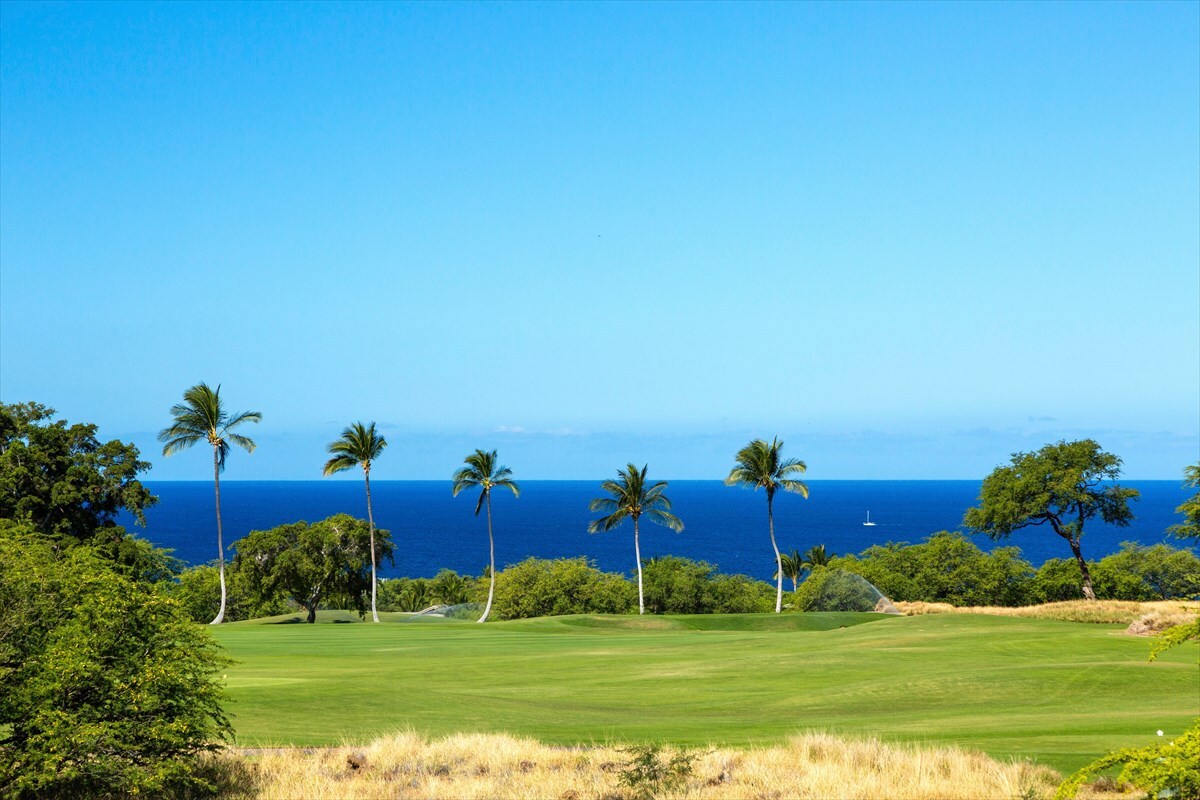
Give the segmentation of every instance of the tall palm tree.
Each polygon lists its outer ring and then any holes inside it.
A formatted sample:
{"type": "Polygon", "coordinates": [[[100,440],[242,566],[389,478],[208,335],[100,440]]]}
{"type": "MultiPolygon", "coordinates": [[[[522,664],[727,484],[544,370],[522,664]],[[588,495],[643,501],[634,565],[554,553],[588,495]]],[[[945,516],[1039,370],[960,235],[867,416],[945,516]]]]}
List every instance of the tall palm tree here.
{"type": "Polygon", "coordinates": [[[805,562],[798,550],[794,549],[789,553],[783,553],[780,558],[780,562],[784,576],[793,581],[793,591],[797,591],[799,578],[805,567],[805,562]]]}
{"type": "Polygon", "coordinates": [[[760,439],[752,440],[735,455],[736,465],[725,480],[726,485],[742,485],[755,489],[765,488],[768,506],[768,518],[770,537],[776,560],[777,599],[775,612],[780,614],[782,607],[782,588],[783,574],[782,561],[774,535],[773,510],[773,498],[777,490],[797,493],[808,498],[808,488],[804,482],[792,477],[806,472],[805,462],[795,459],[782,459],[781,452],[783,443],[776,438],[769,444],[760,439]]]}
{"type": "Polygon", "coordinates": [[[231,415],[221,406],[220,385],[214,390],[202,382],[186,390],[183,395],[183,402],[171,407],[172,424],[160,431],[157,438],[164,443],[163,454],[169,456],[186,449],[204,439],[213,449],[214,482],[221,598],[219,611],[210,624],[221,624],[225,614],[227,597],[220,498],[219,475],[223,471],[231,443],[235,444],[249,452],[253,452],[257,445],[250,438],[233,432],[236,427],[248,422],[259,423],[262,416],[260,412],[240,412],[231,415]]]}
{"type": "Polygon", "coordinates": [[[519,485],[511,479],[512,471],[505,466],[497,464],[497,451],[486,452],[478,449],[464,459],[465,466],[456,471],[452,477],[453,483],[452,492],[455,497],[463,490],[477,488],[481,490],[474,513],[477,517],[486,499],[490,558],[489,563],[489,570],[490,581],[488,599],[483,614],[477,622],[484,623],[490,613],[494,596],[495,572],[494,542],[492,528],[491,492],[493,488],[506,488],[519,497],[519,485]]]}
{"type": "Polygon", "coordinates": [[[617,470],[618,479],[602,481],[601,488],[612,496],[593,499],[588,506],[591,512],[606,512],[606,516],[589,523],[588,532],[593,533],[611,530],[627,518],[632,519],[634,529],[635,561],[637,565],[639,614],[644,614],[643,578],[639,539],[639,519],[644,514],[651,520],[676,532],[681,532],[685,524],[670,512],[671,504],[663,492],[668,483],[660,481],[648,486],[646,480],[647,464],[639,471],[633,463],[629,463],[625,470],[617,470]]]}
{"type": "Polygon", "coordinates": [[[379,623],[376,600],[377,588],[376,567],[375,528],[369,479],[372,462],[379,457],[387,445],[385,437],[377,433],[375,422],[371,422],[369,426],[365,426],[359,421],[343,430],[340,438],[328,445],[327,451],[334,456],[324,464],[323,475],[328,476],[358,466],[362,467],[365,482],[370,540],[372,577],[371,606],[373,621],[379,623]]]}

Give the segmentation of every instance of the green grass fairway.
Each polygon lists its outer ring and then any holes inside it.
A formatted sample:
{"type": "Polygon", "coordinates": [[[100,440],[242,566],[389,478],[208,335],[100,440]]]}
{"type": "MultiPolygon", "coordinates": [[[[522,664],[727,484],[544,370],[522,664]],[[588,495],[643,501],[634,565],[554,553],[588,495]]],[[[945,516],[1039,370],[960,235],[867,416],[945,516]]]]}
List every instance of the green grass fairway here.
{"type": "Polygon", "coordinates": [[[565,617],[477,625],[453,621],[400,624],[228,624],[213,631],[235,660],[226,675],[238,743],[244,746],[337,744],[363,741],[404,727],[435,735],[459,731],[505,731],[551,742],[666,741],[689,745],[770,743],[805,730],[967,746],[1001,757],[1029,757],[1063,770],[1074,769],[1110,748],[1154,742],[1156,729],[1178,735],[1200,712],[1200,671],[1195,644],[1179,647],[1148,664],[1149,640],[1124,635],[1120,626],[959,614],[896,618],[870,614],[792,614],[676,617],[565,617]]]}

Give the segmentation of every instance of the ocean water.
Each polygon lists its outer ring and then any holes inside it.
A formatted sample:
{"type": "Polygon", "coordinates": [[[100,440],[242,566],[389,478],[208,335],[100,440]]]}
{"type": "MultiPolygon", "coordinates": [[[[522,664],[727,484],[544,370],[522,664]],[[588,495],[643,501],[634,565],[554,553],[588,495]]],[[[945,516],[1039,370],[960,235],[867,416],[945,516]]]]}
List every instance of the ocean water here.
{"type": "MultiPolygon", "coordinates": [[[[813,481],[809,482],[810,498],[778,493],[775,500],[776,537],[782,552],[822,544],[832,553],[859,552],[872,544],[918,542],[937,530],[959,530],[965,510],[977,502],[978,481],[813,481]],[[863,526],[868,510],[876,526],[863,526]]],[[[532,556],[547,558],[586,556],[602,570],[627,573],[634,569],[632,526],[628,522],[608,533],[588,535],[588,500],[601,495],[597,481],[522,481],[519,499],[506,492],[492,495],[497,564],[502,567],[532,556]]],[[[382,576],[433,576],[441,567],[478,575],[487,563],[486,520],[473,515],[477,494],[452,497],[449,481],[372,481],[372,493],[377,526],[389,530],[396,545],[395,566],[383,565],[382,576]]],[[[671,481],[667,493],[686,528],[679,534],[643,521],[639,533],[643,558],[671,554],[709,562],[722,570],[770,580],[774,572],[764,492],[726,486],[718,481],[671,481]]],[[[341,511],[366,518],[365,492],[361,480],[221,482],[225,544],[232,545],[249,532],[299,520],[316,521],[341,511]]],[[[147,512],[147,528],[135,528],[129,518],[121,520],[128,528],[194,566],[217,558],[212,482],[149,482],[145,483],[160,501],[147,512]]],[[[1143,495],[1134,505],[1135,521],[1127,528],[1114,528],[1092,521],[1084,531],[1084,556],[1095,560],[1118,550],[1121,541],[1181,543],[1164,536],[1165,529],[1181,520],[1174,510],[1192,492],[1174,481],[1127,481],[1143,495]]],[[[1036,567],[1049,558],[1071,556],[1066,542],[1044,527],[1018,531],[1010,539],[1036,567]]],[[[974,539],[984,550],[998,546],[981,536],[974,539]]]]}

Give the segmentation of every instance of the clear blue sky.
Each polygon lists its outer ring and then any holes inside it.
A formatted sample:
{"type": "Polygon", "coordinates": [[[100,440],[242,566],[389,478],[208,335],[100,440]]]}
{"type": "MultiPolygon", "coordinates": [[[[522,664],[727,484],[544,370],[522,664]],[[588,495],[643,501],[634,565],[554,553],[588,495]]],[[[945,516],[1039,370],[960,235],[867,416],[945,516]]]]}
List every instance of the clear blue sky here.
{"type": "Polygon", "coordinates": [[[779,435],[817,478],[980,478],[1014,451],[1088,435],[1124,458],[1129,477],[1175,479],[1200,456],[1200,3],[588,4],[4,4],[0,8],[0,400],[36,400],[143,448],[157,479],[208,479],[200,451],[163,458],[154,437],[188,385],[219,382],[232,410],[261,410],[257,453],[232,455],[226,479],[318,478],[326,444],[352,420],[378,420],[392,443],[376,478],[445,478],[474,446],[498,449],[521,478],[599,478],[632,459],[663,478],[721,478],[746,439],[779,435]]]}

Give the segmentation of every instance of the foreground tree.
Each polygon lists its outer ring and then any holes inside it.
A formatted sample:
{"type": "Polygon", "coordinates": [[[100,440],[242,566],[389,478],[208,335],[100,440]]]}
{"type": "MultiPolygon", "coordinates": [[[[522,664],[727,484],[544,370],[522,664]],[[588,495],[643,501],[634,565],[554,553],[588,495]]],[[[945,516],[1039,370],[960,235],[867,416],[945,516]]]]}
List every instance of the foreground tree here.
{"type": "Polygon", "coordinates": [[[618,480],[605,480],[600,487],[611,496],[593,499],[588,506],[592,512],[605,513],[603,517],[588,524],[588,532],[593,533],[612,530],[626,519],[631,519],[633,523],[635,552],[635,562],[637,567],[639,614],[645,614],[642,562],[640,555],[639,530],[639,518],[644,514],[652,521],[677,533],[683,530],[683,522],[670,511],[672,505],[663,492],[669,483],[662,481],[647,485],[646,477],[648,464],[639,470],[630,462],[624,470],[617,470],[618,480]]]}
{"type": "Polygon", "coordinates": [[[241,412],[231,415],[224,409],[219,395],[220,385],[214,391],[203,382],[184,391],[183,403],[173,406],[170,411],[173,423],[158,434],[159,441],[164,443],[163,454],[169,456],[186,449],[201,441],[206,441],[213,448],[213,463],[221,601],[220,609],[210,624],[220,624],[224,619],[227,596],[219,482],[231,444],[235,444],[252,453],[257,445],[248,437],[234,433],[234,429],[248,422],[258,423],[262,416],[260,412],[241,412]]]}
{"type": "Polygon", "coordinates": [[[1080,548],[1085,522],[1095,517],[1110,525],[1127,526],[1134,517],[1128,503],[1139,497],[1139,491],[1111,483],[1120,477],[1121,458],[1102,450],[1097,442],[1086,439],[1072,442],[1061,441],[1044,447],[1036,453],[1014,453],[1010,465],[998,467],[982,482],[979,506],[968,510],[964,518],[965,526],[996,541],[1004,539],[1019,529],[1047,525],[1057,535],[1066,540],[1081,572],[1083,596],[1091,601],[1096,599],[1089,568],[1080,548]]]}
{"type": "Polygon", "coordinates": [[[777,588],[775,613],[780,613],[782,609],[782,590],[783,572],[781,556],[774,537],[773,500],[776,490],[796,493],[808,498],[808,485],[792,476],[803,474],[806,470],[805,462],[795,459],[784,459],[781,454],[783,442],[776,438],[769,444],[760,439],[752,440],[735,455],[736,464],[724,482],[728,485],[740,485],[756,489],[764,488],[767,498],[770,541],[775,555],[777,588]]]}
{"type": "Polygon", "coordinates": [[[163,585],[137,580],[118,571],[91,546],[56,551],[32,526],[0,519],[0,739],[0,796],[11,798],[68,797],[194,797],[216,790],[199,755],[217,749],[233,733],[222,708],[221,668],[227,663],[207,630],[195,625],[181,606],[167,595],[163,585]]]}
{"type": "MultiPolygon", "coordinates": [[[[1169,528],[1168,532],[1179,539],[1193,539],[1200,543],[1200,492],[1196,492],[1177,508],[1176,512],[1184,515],[1184,521],[1169,528]]],[[[1193,488],[1200,488],[1200,464],[1186,466],[1184,485],[1193,488]]]]}
{"type": "Polygon", "coordinates": [[[307,610],[307,623],[315,623],[317,610],[325,603],[335,602],[365,615],[369,565],[378,558],[391,558],[392,548],[389,533],[383,529],[375,529],[373,543],[368,524],[347,514],[338,514],[316,523],[300,522],[282,525],[266,531],[252,531],[236,544],[235,570],[245,574],[254,597],[260,603],[266,604],[285,596],[307,610]],[[373,544],[378,550],[373,558],[370,552],[373,544]]]}
{"type": "Polygon", "coordinates": [[[519,486],[512,478],[512,471],[505,466],[497,464],[497,450],[487,452],[478,449],[464,459],[465,465],[453,474],[452,495],[456,496],[464,490],[479,488],[480,493],[474,513],[477,517],[486,500],[487,508],[487,522],[489,542],[489,590],[487,602],[483,613],[478,622],[484,623],[491,612],[495,591],[495,562],[492,520],[491,491],[495,488],[502,488],[510,490],[514,496],[519,496],[519,486]]]}
{"type": "Polygon", "coordinates": [[[327,450],[334,456],[325,463],[323,474],[327,476],[358,466],[362,468],[364,475],[370,536],[371,566],[371,609],[373,622],[379,623],[376,598],[377,594],[377,586],[374,533],[375,529],[370,486],[370,473],[372,462],[379,457],[387,445],[386,438],[377,433],[375,422],[366,427],[359,421],[343,430],[341,437],[336,441],[329,444],[327,450]]]}
{"type": "Polygon", "coordinates": [[[132,573],[160,572],[167,568],[160,550],[156,558],[148,544],[131,536],[116,521],[120,512],[128,512],[139,525],[145,526],[144,510],[158,502],[138,479],[139,473],[150,469],[150,464],[140,459],[137,447],[116,440],[101,442],[95,424],[70,424],[62,420],[52,421],[56,411],[33,402],[0,405],[0,518],[25,523],[51,540],[59,551],[82,543],[94,546],[132,573]]]}

